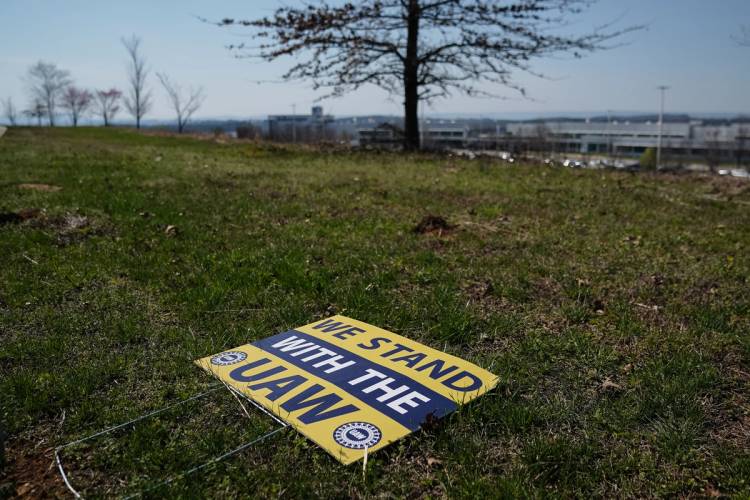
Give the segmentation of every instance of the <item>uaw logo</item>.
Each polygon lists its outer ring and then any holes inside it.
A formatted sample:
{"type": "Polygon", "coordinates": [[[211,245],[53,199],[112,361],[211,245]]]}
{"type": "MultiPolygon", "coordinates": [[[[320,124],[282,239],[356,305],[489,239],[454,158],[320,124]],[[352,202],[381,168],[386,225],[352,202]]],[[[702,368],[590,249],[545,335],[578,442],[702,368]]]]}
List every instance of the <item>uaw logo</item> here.
{"type": "Polygon", "coordinates": [[[241,362],[247,358],[247,354],[243,352],[237,351],[229,351],[222,353],[218,354],[212,357],[210,361],[213,365],[224,366],[235,364],[241,362]]]}
{"type": "Polygon", "coordinates": [[[350,422],[340,426],[334,431],[333,435],[334,439],[338,444],[347,448],[356,449],[362,449],[371,447],[377,444],[381,439],[382,435],[380,429],[374,425],[364,422],[350,422]]]}

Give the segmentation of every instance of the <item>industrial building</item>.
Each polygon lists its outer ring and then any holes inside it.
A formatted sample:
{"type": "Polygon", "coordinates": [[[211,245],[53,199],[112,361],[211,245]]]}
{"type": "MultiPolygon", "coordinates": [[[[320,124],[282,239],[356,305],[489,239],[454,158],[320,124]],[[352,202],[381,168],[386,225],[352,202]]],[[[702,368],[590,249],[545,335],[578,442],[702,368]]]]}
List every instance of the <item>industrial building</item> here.
{"type": "Polygon", "coordinates": [[[400,147],[403,143],[404,139],[404,132],[401,127],[388,123],[382,123],[372,127],[363,127],[357,129],[357,137],[354,144],[363,147],[396,148],[400,147]]]}
{"type": "Polygon", "coordinates": [[[462,125],[453,120],[423,120],[420,127],[420,139],[423,147],[451,148],[460,148],[465,146],[469,137],[469,127],[466,125],[462,125]]]}
{"type": "Polygon", "coordinates": [[[322,106],[313,106],[309,115],[298,114],[280,115],[268,115],[268,134],[270,139],[278,141],[305,142],[327,139],[330,134],[327,126],[334,121],[333,115],[324,115],[322,106]]]}
{"type": "MultiPolygon", "coordinates": [[[[458,124],[450,120],[425,120],[420,123],[420,142],[424,148],[464,148],[469,138],[469,126],[458,124]]],[[[360,146],[399,147],[403,144],[404,133],[401,127],[388,123],[382,123],[374,127],[358,128],[356,144],[360,146]]]]}
{"type": "MultiPolygon", "coordinates": [[[[524,141],[530,149],[545,149],[551,151],[577,153],[596,153],[629,156],[641,155],[647,148],[656,148],[659,143],[660,127],[658,122],[633,123],[618,121],[593,122],[587,121],[553,121],[529,123],[509,123],[506,128],[509,135],[518,141],[524,141]]],[[[661,127],[662,150],[674,156],[685,157],[701,157],[714,156],[720,161],[735,159],[750,146],[750,123],[704,124],[701,120],[682,123],[664,123],[661,127]]]]}

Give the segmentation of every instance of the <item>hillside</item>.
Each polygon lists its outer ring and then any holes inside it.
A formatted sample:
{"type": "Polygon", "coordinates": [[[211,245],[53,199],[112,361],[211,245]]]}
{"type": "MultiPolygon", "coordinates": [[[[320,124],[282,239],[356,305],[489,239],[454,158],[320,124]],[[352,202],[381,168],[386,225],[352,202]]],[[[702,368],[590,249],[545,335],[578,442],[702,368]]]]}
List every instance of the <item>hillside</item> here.
{"type": "MultiPolygon", "coordinates": [[[[451,159],[447,157],[328,151],[139,134],[125,129],[12,129],[0,141],[0,378],[0,419],[8,434],[2,491],[28,497],[66,492],[52,461],[52,448],[200,392],[213,382],[191,361],[337,312],[379,326],[482,365],[500,377],[498,388],[448,418],[369,457],[365,476],[360,465],[345,467],[289,429],[207,471],[192,475],[159,494],[172,496],[403,497],[597,496],[622,497],[750,494],[750,183],[737,179],[619,173],[451,159]]],[[[272,420],[249,407],[250,418],[228,393],[218,394],[66,453],[66,465],[74,485],[91,495],[135,492],[247,441],[274,426],[272,420]]]]}

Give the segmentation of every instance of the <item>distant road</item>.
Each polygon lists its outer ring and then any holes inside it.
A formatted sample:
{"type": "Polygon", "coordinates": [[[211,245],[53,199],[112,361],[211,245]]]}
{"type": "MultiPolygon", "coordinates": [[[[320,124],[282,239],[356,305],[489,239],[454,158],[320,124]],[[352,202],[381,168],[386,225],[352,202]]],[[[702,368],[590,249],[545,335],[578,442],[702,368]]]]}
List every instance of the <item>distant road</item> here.
{"type": "Polygon", "coordinates": [[[0,137],[2,137],[6,131],[6,127],[0,126],[0,137]]]}

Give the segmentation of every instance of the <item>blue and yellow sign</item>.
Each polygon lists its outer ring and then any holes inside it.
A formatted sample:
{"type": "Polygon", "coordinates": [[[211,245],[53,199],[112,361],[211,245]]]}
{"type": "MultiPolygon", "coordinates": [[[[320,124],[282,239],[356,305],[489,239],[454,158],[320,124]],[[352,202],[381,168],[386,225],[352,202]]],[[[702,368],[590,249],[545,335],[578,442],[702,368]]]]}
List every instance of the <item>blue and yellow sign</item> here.
{"type": "Polygon", "coordinates": [[[369,324],[338,315],[211,356],[196,360],[197,364],[224,382],[266,408],[322,447],[344,464],[348,464],[417,430],[428,420],[445,416],[461,405],[485,393],[496,385],[497,377],[473,364],[369,324]]]}

